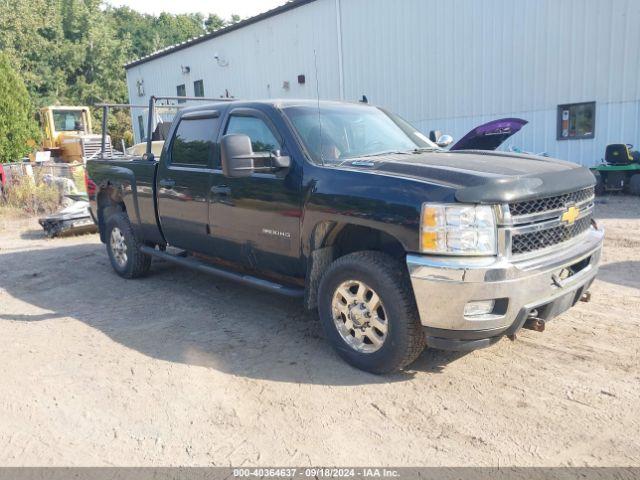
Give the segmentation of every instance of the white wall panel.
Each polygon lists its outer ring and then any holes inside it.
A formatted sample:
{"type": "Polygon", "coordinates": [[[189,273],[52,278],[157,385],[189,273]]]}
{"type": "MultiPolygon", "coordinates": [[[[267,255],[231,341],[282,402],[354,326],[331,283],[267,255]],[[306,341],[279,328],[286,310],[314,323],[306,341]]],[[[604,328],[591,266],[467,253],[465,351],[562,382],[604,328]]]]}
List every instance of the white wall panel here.
{"type": "Polygon", "coordinates": [[[545,151],[553,155],[587,165],[598,163],[608,142],[640,143],[640,0],[408,0],[319,0],[307,5],[132,68],[127,72],[131,93],[135,95],[135,80],[144,78],[146,94],[175,94],[175,85],[186,82],[188,95],[193,94],[193,80],[204,78],[206,96],[220,96],[226,89],[239,98],[316,97],[314,48],[317,53],[319,91],[322,98],[340,99],[340,50],[341,46],[345,99],[354,101],[366,94],[371,102],[395,110],[424,131],[440,128],[458,138],[483,121],[509,116],[523,117],[530,122],[509,144],[534,152],[545,151]],[[592,139],[558,141],[556,137],[558,104],[596,101],[596,137],[592,139]],[[215,51],[230,62],[228,67],[219,67],[212,58],[215,51]],[[307,82],[303,87],[296,84],[297,74],[306,74],[307,82]],[[191,74],[183,77],[179,65],[190,65],[191,74]],[[290,91],[281,89],[284,80],[290,81],[290,91]]]}
{"type": "Polygon", "coordinates": [[[640,0],[455,0],[443,2],[437,0],[341,0],[346,98],[356,98],[366,93],[371,101],[392,108],[423,130],[442,129],[459,138],[469,129],[484,121],[507,116],[519,116],[531,123],[509,143],[527,150],[542,151],[586,165],[597,164],[607,143],[619,141],[639,144],[640,73],[640,0]],[[556,114],[558,104],[596,101],[596,137],[592,139],[556,141],[556,114]]]}
{"type": "MultiPolygon", "coordinates": [[[[331,1],[317,1],[226,34],[149,61],[128,69],[127,74],[132,103],[147,103],[150,95],[175,96],[177,85],[185,83],[187,96],[194,96],[193,82],[200,79],[204,80],[205,96],[218,98],[228,93],[236,98],[247,99],[286,98],[315,98],[318,86],[322,98],[337,98],[339,94],[338,65],[336,61],[338,48],[335,3],[331,1]],[[140,98],[136,93],[136,80],[144,80],[145,96],[140,98]],[[301,74],[306,76],[306,83],[299,86],[297,78],[301,74]],[[186,75],[182,73],[181,66],[190,66],[190,73],[186,75]],[[216,52],[224,62],[220,64],[213,58],[216,52]],[[282,88],[285,81],[289,81],[290,89],[282,88]]],[[[133,121],[138,139],[137,121],[133,121]]]]}

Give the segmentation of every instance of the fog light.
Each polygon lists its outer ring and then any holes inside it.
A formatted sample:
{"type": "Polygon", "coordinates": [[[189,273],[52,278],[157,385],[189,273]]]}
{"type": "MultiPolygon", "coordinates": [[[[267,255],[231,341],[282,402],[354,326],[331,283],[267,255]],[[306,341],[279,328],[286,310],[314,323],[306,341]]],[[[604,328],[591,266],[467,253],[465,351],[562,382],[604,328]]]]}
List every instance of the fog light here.
{"type": "Polygon", "coordinates": [[[481,301],[475,301],[469,302],[465,305],[464,312],[464,316],[477,316],[489,314],[493,311],[495,304],[495,300],[483,300],[481,301]]]}

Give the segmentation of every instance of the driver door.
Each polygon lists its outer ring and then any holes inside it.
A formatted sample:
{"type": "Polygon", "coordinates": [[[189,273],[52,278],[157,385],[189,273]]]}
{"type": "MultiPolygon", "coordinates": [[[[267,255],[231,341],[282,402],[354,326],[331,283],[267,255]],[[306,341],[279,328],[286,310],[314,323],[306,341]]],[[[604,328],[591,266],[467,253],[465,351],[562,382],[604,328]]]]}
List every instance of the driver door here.
{"type": "MultiPolygon", "coordinates": [[[[221,167],[217,166],[214,170],[210,197],[209,222],[217,255],[255,270],[287,274],[297,271],[299,259],[301,203],[300,183],[292,173],[293,167],[287,170],[274,172],[258,171],[249,176],[240,178],[229,178],[224,176],[221,167]]],[[[286,151],[282,137],[264,112],[253,109],[239,108],[231,111],[225,121],[223,134],[243,134],[250,137],[254,152],[286,151]]],[[[268,165],[270,160],[265,159],[265,165],[261,165],[256,161],[256,167],[268,165]]]]}

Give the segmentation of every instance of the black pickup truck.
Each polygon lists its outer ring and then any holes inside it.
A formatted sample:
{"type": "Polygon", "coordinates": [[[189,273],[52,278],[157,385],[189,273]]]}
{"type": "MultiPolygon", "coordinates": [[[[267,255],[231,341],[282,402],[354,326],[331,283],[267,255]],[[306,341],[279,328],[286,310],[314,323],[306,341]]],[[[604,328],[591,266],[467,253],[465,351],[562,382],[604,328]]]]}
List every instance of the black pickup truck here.
{"type": "Polygon", "coordinates": [[[466,351],[487,346],[504,336],[514,337],[521,327],[543,330],[545,322],[590,296],[588,290],[598,270],[603,234],[593,220],[595,179],[588,169],[571,163],[535,156],[478,150],[445,151],[398,116],[372,105],[290,100],[283,101],[221,102],[182,109],[175,118],[159,159],[149,149],[145,157],[89,160],[88,179],[92,211],[115,272],[127,279],[146,275],[154,256],[271,292],[302,298],[309,309],[317,309],[325,335],[341,356],[356,367],[379,374],[402,368],[414,361],[425,347],[466,351]]]}

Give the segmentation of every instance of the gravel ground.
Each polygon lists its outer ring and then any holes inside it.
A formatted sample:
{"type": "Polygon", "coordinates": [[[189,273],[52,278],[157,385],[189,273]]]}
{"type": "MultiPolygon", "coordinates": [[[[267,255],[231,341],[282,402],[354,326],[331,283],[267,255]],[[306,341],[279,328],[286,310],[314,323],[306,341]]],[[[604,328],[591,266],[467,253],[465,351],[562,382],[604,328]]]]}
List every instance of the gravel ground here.
{"type": "Polygon", "coordinates": [[[96,234],[48,241],[34,220],[0,219],[0,465],[128,465],[255,465],[502,466],[509,465],[640,466],[640,333],[640,199],[614,196],[598,203],[597,216],[608,232],[601,273],[593,288],[593,302],[580,304],[548,325],[545,332],[522,331],[515,343],[505,339],[488,349],[465,354],[426,351],[407,372],[381,378],[354,369],[339,360],[323,340],[315,317],[304,312],[300,304],[156,261],[147,279],[127,281],[115,276],[96,234]]]}

